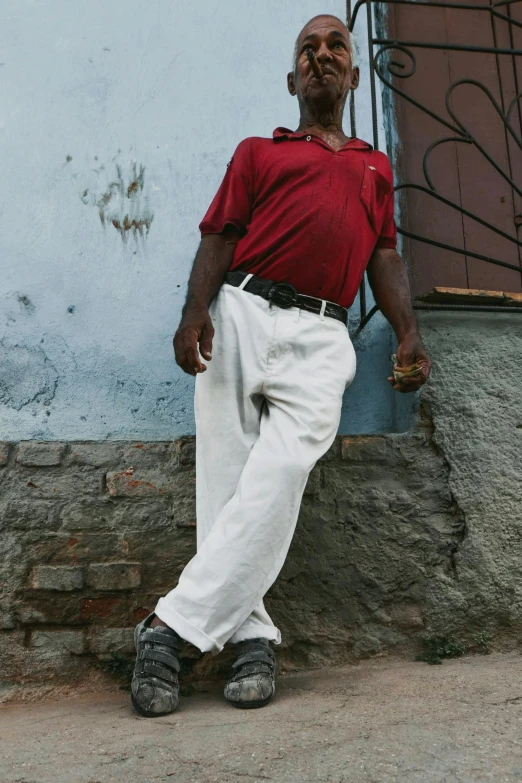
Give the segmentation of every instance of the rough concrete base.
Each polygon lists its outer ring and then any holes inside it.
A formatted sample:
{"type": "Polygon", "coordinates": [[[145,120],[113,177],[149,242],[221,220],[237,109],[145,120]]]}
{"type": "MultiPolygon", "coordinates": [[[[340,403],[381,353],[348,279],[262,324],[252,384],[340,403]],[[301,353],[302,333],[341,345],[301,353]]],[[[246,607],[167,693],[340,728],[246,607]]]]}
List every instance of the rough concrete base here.
{"type": "Polygon", "coordinates": [[[167,717],[152,720],[139,718],[131,712],[127,695],[111,693],[36,705],[6,706],[0,709],[0,732],[2,739],[0,778],[4,783],[135,783],[158,781],[173,783],[235,783],[248,780],[281,783],[512,783],[522,780],[520,655],[465,658],[442,666],[384,661],[281,678],[275,700],[261,710],[240,711],[227,704],[219,691],[182,700],[179,711],[167,717]]]}
{"type": "Polygon", "coordinates": [[[432,442],[449,469],[449,490],[462,515],[465,526],[465,535],[454,557],[454,579],[436,579],[430,583],[430,622],[455,634],[465,627],[481,627],[493,636],[522,641],[522,581],[520,577],[522,536],[522,314],[429,311],[419,313],[421,330],[434,361],[433,377],[422,398],[424,418],[433,426],[432,442]]]}
{"type": "MultiPolygon", "coordinates": [[[[446,634],[474,648],[487,638],[495,649],[513,649],[522,640],[522,583],[519,577],[522,536],[522,338],[517,315],[421,313],[424,338],[434,360],[433,379],[424,394],[417,431],[402,435],[339,438],[311,474],[290,555],[266,602],[283,635],[279,663],[288,670],[345,662],[392,651],[412,657],[426,634],[446,634]]],[[[153,608],[158,597],[170,590],[195,550],[194,440],[190,438],[171,443],[133,443],[125,442],[4,444],[0,449],[0,585],[0,647],[2,698],[11,698],[23,686],[42,687],[89,678],[99,660],[108,659],[116,672],[125,668],[125,656],[132,656],[132,628],[153,608]]],[[[185,662],[187,681],[223,676],[228,655],[201,658],[189,648],[185,662]]]]}

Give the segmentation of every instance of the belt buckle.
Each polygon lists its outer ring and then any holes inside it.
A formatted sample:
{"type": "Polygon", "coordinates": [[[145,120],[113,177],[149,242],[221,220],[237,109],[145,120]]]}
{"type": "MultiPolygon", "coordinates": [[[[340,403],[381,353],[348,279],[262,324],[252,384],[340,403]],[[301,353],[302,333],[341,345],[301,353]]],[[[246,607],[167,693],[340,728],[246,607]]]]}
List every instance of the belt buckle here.
{"type": "Polygon", "coordinates": [[[285,283],[274,283],[268,293],[268,299],[279,307],[286,309],[294,305],[297,301],[298,294],[295,288],[291,284],[285,283]]]}

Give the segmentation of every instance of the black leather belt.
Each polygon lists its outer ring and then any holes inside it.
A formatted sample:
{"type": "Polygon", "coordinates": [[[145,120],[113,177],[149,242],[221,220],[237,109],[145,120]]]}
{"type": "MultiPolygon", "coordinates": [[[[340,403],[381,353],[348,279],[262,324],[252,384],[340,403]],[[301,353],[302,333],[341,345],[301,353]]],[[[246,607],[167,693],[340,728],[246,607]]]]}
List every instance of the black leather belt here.
{"type": "MultiPolygon", "coordinates": [[[[244,287],[245,291],[260,296],[281,308],[298,307],[310,312],[320,315],[324,304],[324,300],[299,294],[293,286],[287,283],[277,283],[253,275],[244,287]]],[[[348,321],[348,311],[341,306],[330,302],[326,302],[323,314],[328,317],[336,319],[347,325],[348,321]]],[[[238,270],[226,274],[225,282],[236,287],[240,287],[248,273],[238,270]]]]}

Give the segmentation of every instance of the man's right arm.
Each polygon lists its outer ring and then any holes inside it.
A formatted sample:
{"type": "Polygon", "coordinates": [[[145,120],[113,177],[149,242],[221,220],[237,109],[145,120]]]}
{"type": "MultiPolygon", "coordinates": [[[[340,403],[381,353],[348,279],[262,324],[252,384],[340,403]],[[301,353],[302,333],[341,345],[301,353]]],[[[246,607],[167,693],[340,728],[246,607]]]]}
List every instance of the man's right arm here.
{"type": "Polygon", "coordinates": [[[222,284],[225,275],[231,266],[236,245],[240,238],[239,231],[229,224],[221,234],[205,234],[200,243],[189,280],[187,297],[182,313],[181,321],[173,340],[176,362],[187,374],[194,375],[206,371],[206,366],[201,362],[199,354],[207,361],[211,360],[212,343],[214,331],[208,308],[222,284]]]}

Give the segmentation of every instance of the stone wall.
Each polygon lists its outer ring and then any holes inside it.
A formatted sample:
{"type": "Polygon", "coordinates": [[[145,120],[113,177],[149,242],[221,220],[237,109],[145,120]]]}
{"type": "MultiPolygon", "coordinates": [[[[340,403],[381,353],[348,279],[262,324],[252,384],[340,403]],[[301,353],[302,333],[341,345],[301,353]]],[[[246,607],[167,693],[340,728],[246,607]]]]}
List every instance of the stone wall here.
{"type": "MultiPolygon", "coordinates": [[[[195,548],[193,439],[185,439],[172,443],[21,443],[2,446],[1,556],[2,597],[0,602],[2,678],[8,683],[67,681],[85,676],[96,659],[114,653],[131,654],[133,625],[153,608],[157,597],[171,589],[195,548]]],[[[357,658],[384,650],[411,645],[422,633],[429,618],[428,584],[434,579],[454,580],[455,557],[465,532],[463,519],[448,490],[448,467],[425,433],[404,436],[340,438],[311,474],[292,551],[266,603],[285,634],[280,656],[284,666],[306,666],[357,658]]],[[[201,664],[205,673],[220,663],[217,659],[201,664]]]]}
{"type": "MultiPolygon", "coordinates": [[[[434,360],[433,379],[425,391],[417,430],[403,435],[339,437],[311,474],[290,554],[266,604],[284,634],[278,657],[283,668],[310,667],[391,652],[414,655],[424,634],[444,633],[469,643],[479,633],[488,633],[497,649],[516,646],[522,637],[521,563],[522,341],[516,316],[489,315],[422,313],[423,333],[434,360]]],[[[22,685],[71,682],[91,677],[97,662],[117,654],[132,656],[132,628],[176,582],[178,575],[195,551],[194,440],[188,437],[174,442],[6,443],[0,447],[0,670],[6,696],[22,685]]],[[[188,647],[185,665],[188,679],[221,674],[226,655],[202,659],[188,647]]]]}

